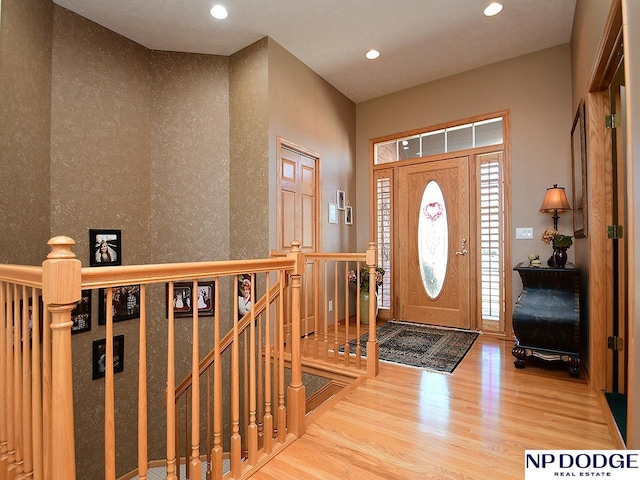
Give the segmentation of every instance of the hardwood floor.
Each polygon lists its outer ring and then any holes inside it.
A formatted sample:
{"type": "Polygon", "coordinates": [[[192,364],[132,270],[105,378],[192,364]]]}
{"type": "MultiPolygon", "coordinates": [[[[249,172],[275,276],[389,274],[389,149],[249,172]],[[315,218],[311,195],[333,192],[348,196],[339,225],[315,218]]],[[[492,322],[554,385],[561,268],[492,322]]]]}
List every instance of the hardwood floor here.
{"type": "Polygon", "coordinates": [[[588,387],[585,380],[569,378],[567,369],[529,365],[524,369],[516,371],[511,354],[512,344],[485,334],[480,337],[452,375],[443,375],[381,362],[380,375],[355,387],[335,404],[326,406],[326,412],[312,418],[305,435],[251,477],[257,480],[364,479],[510,479],[524,479],[524,454],[526,449],[618,449],[609,431],[598,398],[588,387]]]}

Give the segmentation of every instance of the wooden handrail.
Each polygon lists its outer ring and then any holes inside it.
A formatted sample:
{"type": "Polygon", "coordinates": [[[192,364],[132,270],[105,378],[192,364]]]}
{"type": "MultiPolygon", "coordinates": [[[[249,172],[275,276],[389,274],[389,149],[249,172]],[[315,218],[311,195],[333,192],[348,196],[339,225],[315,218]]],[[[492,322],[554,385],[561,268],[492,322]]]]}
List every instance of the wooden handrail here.
{"type": "MultiPolygon", "coordinates": [[[[257,301],[255,305],[255,313],[254,318],[260,315],[273,300],[279,295],[279,287],[277,283],[271,287],[268,298],[266,294],[257,301]]],[[[201,361],[199,367],[199,374],[201,375],[214,363],[215,357],[215,351],[211,350],[201,361]]],[[[175,394],[175,399],[178,399],[188,388],[192,380],[191,373],[176,387],[175,394]]],[[[224,352],[231,344],[233,340],[233,332],[231,329],[223,338],[220,343],[220,353],[224,352]]],[[[249,312],[240,319],[238,327],[240,334],[251,324],[251,313],[249,312]]]]}
{"type": "Polygon", "coordinates": [[[34,266],[26,266],[6,264],[0,264],[0,280],[13,283],[42,289],[43,279],[42,267],[34,266]]]}
{"type": "Polygon", "coordinates": [[[188,263],[173,263],[149,265],[115,266],[97,268],[93,267],[85,267],[81,269],[82,275],[82,288],[88,289],[101,287],[156,283],[189,280],[222,276],[238,275],[248,272],[266,272],[281,269],[293,269],[294,260],[287,258],[264,259],[233,261],[219,261],[188,263]]]}

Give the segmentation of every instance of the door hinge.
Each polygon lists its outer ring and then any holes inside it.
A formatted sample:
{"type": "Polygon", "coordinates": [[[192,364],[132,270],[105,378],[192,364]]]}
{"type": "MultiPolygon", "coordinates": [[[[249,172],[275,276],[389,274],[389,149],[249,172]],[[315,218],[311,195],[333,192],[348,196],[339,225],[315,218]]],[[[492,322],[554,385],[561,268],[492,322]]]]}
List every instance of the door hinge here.
{"type": "Polygon", "coordinates": [[[609,350],[618,351],[622,351],[624,348],[624,343],[623,338],[615,336],[612,336],[608,337],[608,348],[609,350]]]}
{"type": "Polygon", "coordinates": [[[623,237],[623,226],[621,225],[611,225],[607,226],[607,238],[610,239],[622,239],[623,237]]]}
{"type": "Polygon", "coordinates": [[[614,113],[614,114],[607,115],[605,118],[605,127],[608,129],[613,129],[617,128],[620,124],[620,115],[614,113]]]}

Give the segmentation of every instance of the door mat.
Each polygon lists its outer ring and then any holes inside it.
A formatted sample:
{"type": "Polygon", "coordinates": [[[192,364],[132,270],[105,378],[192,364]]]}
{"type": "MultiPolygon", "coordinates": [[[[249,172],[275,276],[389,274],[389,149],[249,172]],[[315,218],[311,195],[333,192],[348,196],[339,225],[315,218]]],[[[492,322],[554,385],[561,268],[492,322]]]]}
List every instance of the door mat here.
{"type": "MultiPolygon", "coordinates": [[[[395,321],[389,321],[376,328],[376,334],[379,345],[379,359],[382,361],[415,367],[433,372],[451,374],[464,357],[478,337],[479,332],[429,326],[427,325],[395,321]]],[[[366,343],[369,336],[368,332],[360,336],[360,341],[362,356],[366,356],[366,343]]],[[[349,351],[355,351],[356,339],[349,341],[349,351]]],[[[344,345],[339,347],[339,351],[344,352],[344,345]]]]}

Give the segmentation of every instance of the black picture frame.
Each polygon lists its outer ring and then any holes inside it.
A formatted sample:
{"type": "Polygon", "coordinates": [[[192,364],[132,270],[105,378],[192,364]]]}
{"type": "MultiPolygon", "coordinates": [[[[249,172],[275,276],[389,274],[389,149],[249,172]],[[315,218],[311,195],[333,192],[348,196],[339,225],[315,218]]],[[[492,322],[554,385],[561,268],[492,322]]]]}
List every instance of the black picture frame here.
{"type": "Polygon", "coordinates": [[[90,249],[89,253],[90,259],[90,266],[94,267],[105,266],[113,266],[122,265],[122,255],[121,250],[122,236],[120,230],[89,229],[89,241],[90,249]],[[100,250],[104,247],[104,251],[100,250]]]}
{"type": "Polygon", "coordinates": [[[71,319],[73,323],[70,333],[75,334],[92,330],[91,329],[91,310],[92,290],[82,290],[82,295],[81,299],[71,313],[71,319]]]}
{"type": "Polygon", "coordinates": [[[344,210],[346,205],[346,195],[344,191],[339,189],[338,188],[336,195],[336,201],[337,209],[340,210],[344,210]]]}
{"type": "MultiPolygon", "coordinates": [[[[106,358],[106,339],[102,339],[94,340],[92,348],[92,379],[94,380],[105,377],[106,368],[105,364],[106,358]]],[[[113,343],[114,373],[121,372],[124,370],[124,335],[118,335],[113,337],[113,343]]]]}
{"type": "MultiPolygon", "coordinates": [[[[135,285],[130,285],[126,286],[112,287],[113,319],[113,323],[132,319],[139,318],[140,314],[140,284],[135,285]]],[[[101,288],[98,293],[99,297],[99,305],[98,324],[102,325],[106,324],[106,288],[101,288]]]]}
{"type": "Polygon", "coordinates": [[[574,236],[577,238],[586,238],[588,235],[588,199],[587,176],[587,156],[586,133],[586,109],[584,100],[581,100],[574,119],[571,132],[572,175],[573,210],[573,222],[574,236]]]}
{"type": "Polygon", "coordinates": [[[348,225],[353,225],[353,208],[350,206],[345,206],[345,224],[348,225]]]}
{"type": "Polygon", "coordinates": [[[214,303],[215,281],[198,281],[197,292],[194,296],[193,289],[193,282],[174,282],[173,287],[173,294],[169,296],[169,284],[166,284],[166,315],[168,319],[170,305],[174,310],[174,318],[189,317],[193,316],[193,306],[196,305],[198,309],[198,316],[214,316],[214,303]]]}
{"type": "Polygon", "coordinates": [[[238,318],[242,318],[246,314],[250,313],[252,300],[251,293],[251,288],[255,283],[256,278],[255,274],[246,273],[238,275],[238,289],[237,293],[238,297],[238,318]],[[248,299],[246,296],[247,292],[249,294],[248,299]],[[244,289],[248,288],[248,292],[244,289]]]}

